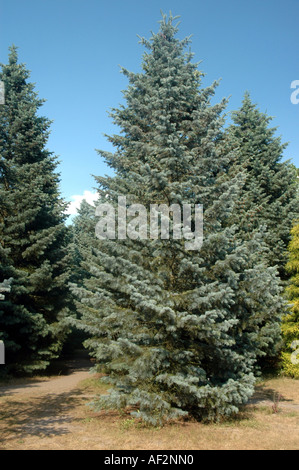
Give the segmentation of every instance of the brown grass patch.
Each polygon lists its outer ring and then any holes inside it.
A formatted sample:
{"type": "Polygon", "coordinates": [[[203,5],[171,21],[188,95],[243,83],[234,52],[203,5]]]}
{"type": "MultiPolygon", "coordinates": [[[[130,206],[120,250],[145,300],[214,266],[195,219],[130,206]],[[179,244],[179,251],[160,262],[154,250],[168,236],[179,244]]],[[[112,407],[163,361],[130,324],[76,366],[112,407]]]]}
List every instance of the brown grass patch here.
{"type": "Polygon", "coordinates": [[[272,378],[258,384],[253,402],[245,407],[236,419],[228,420],[218,424],[204,424],[191,421],[174,422],[162,428],[146,427],[127,414],[121,415],[117,412],[107,411],[96,413],[86,406],[96,393],[105,393],[107,387],[100,382],[96,376],[83,381],[71,392],[38,395],[19,394],[11,397],[6,395],[0,398],[0,432],[2,449],[71,450],[75,449],[92,450],[210,450],[280,450],[299,449],[299,381],[286,378],[272,378]],[[278,412],[274,413],[272,407],[275,392],[283,396],[278,408],[278,412]]]}

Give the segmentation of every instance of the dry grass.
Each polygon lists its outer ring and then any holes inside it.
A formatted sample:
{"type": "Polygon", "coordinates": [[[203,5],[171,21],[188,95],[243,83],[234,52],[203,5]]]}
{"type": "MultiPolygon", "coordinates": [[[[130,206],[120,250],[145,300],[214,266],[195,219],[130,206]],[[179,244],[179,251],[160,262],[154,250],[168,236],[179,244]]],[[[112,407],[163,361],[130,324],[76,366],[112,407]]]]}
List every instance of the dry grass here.
{"type": "Polygon", "coordinates": [[[273,378],[260,383],[257,387],[255,399],[251,404],[247,405],[237,419],[217,424],[206,425],[195,422],[176,422],[161,428],[151,428],[143,426],[127,415],[122,416],[113,412],[94,413],[87,405],[95,393],[103,393],[105,389],[94,377],[83,381],[74,389],[69,392],[41,395],[35,392],[13,396],[4,395],[0,399],[0,429],[1,441],[0,445],[2,449],[71,450],[76,449],[93,450],[97,449],[108,450],[197,450],[203,449],[232,450],[278,450],[299,449],[299,382],[288,378],[273,378]],[[276,414],[273,410],[273,396],[282,395],[276,414]]]}

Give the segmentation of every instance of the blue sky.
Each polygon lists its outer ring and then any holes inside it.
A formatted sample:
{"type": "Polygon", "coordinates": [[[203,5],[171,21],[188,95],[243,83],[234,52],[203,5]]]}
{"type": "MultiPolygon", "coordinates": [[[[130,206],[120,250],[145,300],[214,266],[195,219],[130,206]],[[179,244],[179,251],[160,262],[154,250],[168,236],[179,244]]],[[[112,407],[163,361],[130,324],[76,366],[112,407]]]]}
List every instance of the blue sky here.
{"type": "Polygon", "coordinates": [[[8,47],[12,44],[19,46],[19,58],[31,71],[31,81],[35,82],[39,97],[47,100],[41,113],[53,121],[48,148],[60,157],[61,193],[68,200],[78,201],[85,191],[93,191],[95,184],[92,175],[112,174],[94,149],[113,150],[103,135],[117,132],[108,114],[110,108],[118,106],[123,100],[121,91],[127,87],[127,80],[120,72],[120,65],[132,71],[140,71],[143,50],[136,35],[148,37],[159,30],[160,10],[181,16],[179,38],[192,35],[192,50],[195,54],[194,61],[202,61],[199,68],[207,74],[203,81],[204,87],[220,77],[221,83],[216,94],[217,101],[230,95],[229,111],[239,108],[245,91],[249,89],[253,100],[261,110],[274,117],[272,125],[277,126],[283,142],[290,142],[284,155],[299,167],[299,106],[291,103],[291,83],[299,78],[299,24],[299,0],[171,0],[4,0],[0,0],[0,62],[7,63],[8,47]]]}

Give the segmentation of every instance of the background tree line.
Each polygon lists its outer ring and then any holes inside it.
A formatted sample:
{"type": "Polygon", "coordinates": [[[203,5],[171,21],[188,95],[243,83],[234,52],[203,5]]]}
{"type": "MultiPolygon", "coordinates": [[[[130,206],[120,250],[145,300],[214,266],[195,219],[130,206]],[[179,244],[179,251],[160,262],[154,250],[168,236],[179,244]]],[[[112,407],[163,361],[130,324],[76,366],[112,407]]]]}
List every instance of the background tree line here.
{"type": "Polygon", "coordinates": [[[298,242],[298,170],[288,161],[283,161],[284,144],[271,126],[271,118],[260,111],[247,91],[239,110],[232,113],[232,122],[227,126],[224,115],[227,100],[211,105],[218,83],[202,88],[202,75],[190,52],[185,52],[190,39],[178,40],[175,18],[163,16],[159,32],[141,41],[147,51],[144,55],[141,74],[122,70],[130,82],[124,96],[126,104],[112,111],[111,116],[121,132],[108,138],[115,148],[115,153],[98,151],[115,173],[113,177],[96,177],[100,202],[105,200],[116,206],[118,194],[130,195],[129,203],[138,202],[149,208],[150,204],[202,204],[204,209],[204,244],[199,252],[185,250],[183,240],[98,240],[94,233],[96,218],[93,208],[85,200],[71,226],[66,227],[65,202],[60,197],[56,157],[47,149],[50,121],[37,115],[42,103],[35,92],[25,65],[18,63],[16,47],[11,47],[8,65],[3,65],[0,77],[5,86],[5,104],[0,107],[0,283],[12,277],[11,291],[0,304],[0,338],[5,342],[7,362],[0,370],[1,374],[32,373],[46,368],[61,352],[72,330],[84,331],[85,346],[96,360],[97,368],[112,386],[112,394],[99,398],[95,407],[132,408],[132,413],[151,423],[162,422],[173,417],[189,415],[199,419],[209,419],[234,413],[252,395],[255,380],[263,364],[281,357],[285,372],[298,377],[298,366],[290,361],[291,345],[299,337],[298,316],[299,281],[298,242]]]}

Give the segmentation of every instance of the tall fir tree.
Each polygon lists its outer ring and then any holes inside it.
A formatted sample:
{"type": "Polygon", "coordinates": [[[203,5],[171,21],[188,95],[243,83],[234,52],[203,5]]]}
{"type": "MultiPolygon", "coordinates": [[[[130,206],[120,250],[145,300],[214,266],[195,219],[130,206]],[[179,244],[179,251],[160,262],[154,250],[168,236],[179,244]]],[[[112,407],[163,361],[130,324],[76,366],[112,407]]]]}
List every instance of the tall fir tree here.
{"type": "Polygon", "coordinates": [[[57,172],[57,159],[46,147],[49,134],[50,121],[38,114],[43,102],[34,90],[34,85],[28,81],[29,74],[24,64],[18,64],[17,49],[13,46],[10,50],[8,65],[3,65],[0,77],[5,86],[5,104],[0,107],[0,156],[1,160],[0,201],[0,243],[13,269],[13,281],[9,302],[0,302],[0,330],[6,345],[6,370],[13,372],[24,372],[29,373],[46,368],[52,359],[57,357],[61,349],[67,329],[66,323],[69,307],[69,298],[67,286],[69,275],[67,247],[68,243],[68,230],[64,224],[66,203],[61,199],[59,192],[59,176],[57,172]]]}
{"type": "Polygon", "coordinates": [[[256,359],[270,348],[274,348],[279,335],[279,313],[282,308],[277,270],[265,266],[261,258],[264,247],[258,234],[251,240],[243,241],[236,237],[234,226],[228,226],[243,179],[239,173],[229,182],[226,173],[233,159],[222,131],[224,120],[222,116],[227,100],[211,106],[217,83],[201,89],[201,73],[192,61],[193,54],[184,52],[191,39],[178,40],[176,36],[178,29],[171,14],[168,20],[163,14],[159,32],[147,40],[142,37],[141,42],[148,50],[143,57],[143,73],[132,73],[123,69],[130,85],[124,93],[126,104],[112,111],[113,122],[121,128],[122,134],[108,137],[116,149],[116,153],[99,152],[116,173],[115,177],[97,177],[100,197],[116,208],[119,194],[126,196],[128,205],[136,202],[143,205],[149,213],[151,204],[193,204],[202,204],[204,213],[204,240],[201,250],[187,250],[183,239],[149,239],[143,239],[137,235],[131,239],[100,240],[91,241],[91,251],[83,264],[90,274],[83,286],[73,286],[81,316],[79,326],[91,336],[85,343],[98,364],[97,369],[105,374],[105,378],[112,386],[111,393],[95,401],[94,407],[129,408],[133,415],[151,423],[157,423],[174,417],[187,415],[208,420],[234,413],[253,394],[256,359]]]}
{"type": "Polygon", "coordinates": [[[246,179],[240,195],[240,199],[235,209],[232,222],[238,225],[243,236],[250,237],[254,230],[264,225],[265,231],[265,238],[268,248],[266,256],[267,262],[272,266],[277,265],[282,279],[286,280],[288,276],[285,270],[285,266],[287,259],[287,249],[290,238],[290,231],[294,221],[299,215],[299,203],[295,167],[288,161],[283,161],[283,152],[286,147],[276,135],[277,128],[269,127],[272,118],[261,112],[252,101],[248,92],[246,92],[240,109],[232,114],[233,123],[228,130],[229,135],[236,149],[236,155],[235,164],[246,172],[246,179]]]}

